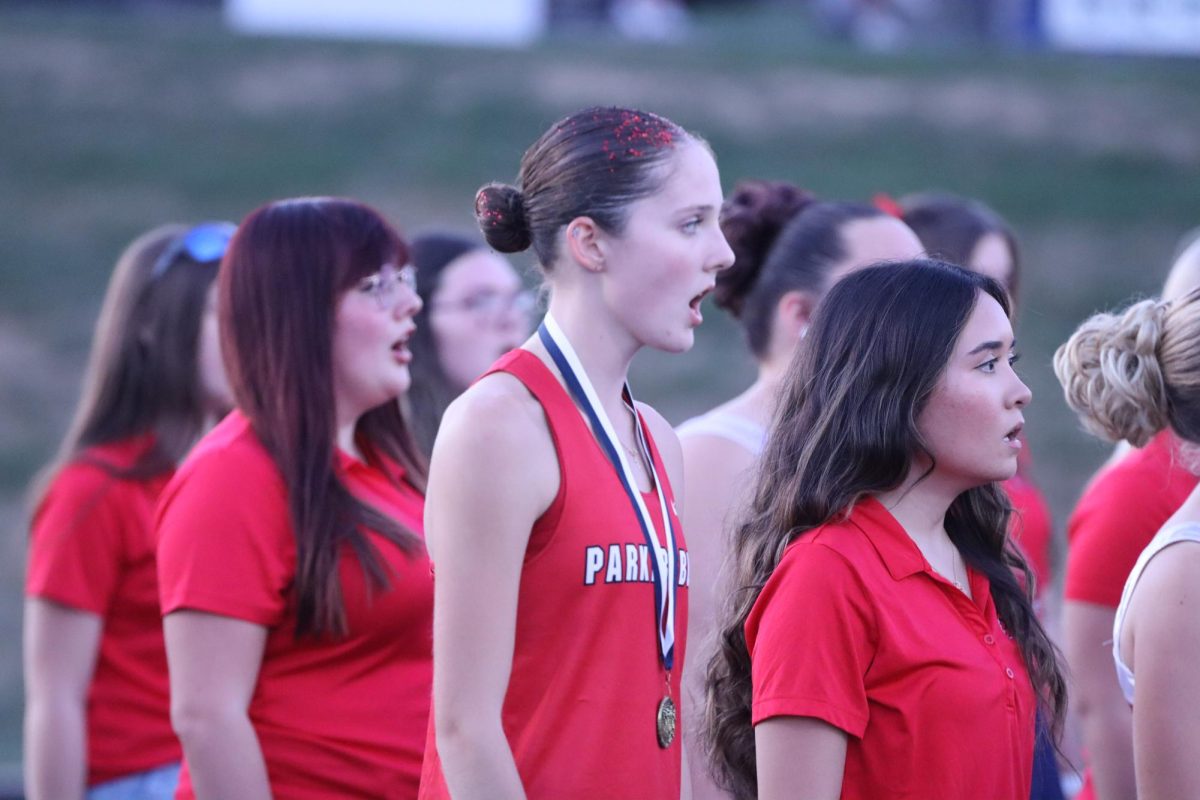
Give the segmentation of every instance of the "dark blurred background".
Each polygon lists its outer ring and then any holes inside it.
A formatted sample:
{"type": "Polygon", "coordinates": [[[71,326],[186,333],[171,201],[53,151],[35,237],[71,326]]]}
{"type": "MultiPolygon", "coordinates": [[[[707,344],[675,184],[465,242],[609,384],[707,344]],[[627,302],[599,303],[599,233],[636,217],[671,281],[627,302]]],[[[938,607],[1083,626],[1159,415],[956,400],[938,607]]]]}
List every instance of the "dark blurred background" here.
{"type": "MultiPolygon", "coordinates": [[[[289,35],[266,35],[260,0],[97,1],[0,2],[0,519],[4,532],[0,588],[0,782],[17,774],[21,751],[20,606],[27,519],[22,496],[31,474],[52,455],[72,407],[102,291],[119,250],[138,233],[161,222],[240,217],[266,199],[305,194],[348,194],[375,204],[408,233],[433,224],[470,229],[473,192],[483,181],[514,178],[521,152],[555,118],[589,104],[645,106],[707,136],[718,155],[725,187],[746,176],[790,180],[831,198],[869,199],[874,193],[942,189],[982,198],[1013,223],[1024,251],[1019,327],[1023,375],[1035,393],[1027,428],[1037,475],[1055,510],[1058,533],[1084,481],[1109,450],[1084,436],[1062,402],[1050,368],[1052,351],[1087,313],[1158,291],[1178,237],[1200,219],[1200,8],[1180,2],[1167,20],[1143,18],[1172,4],[1082,0],[860,0],[661,2],[657,0],[492,0],[522,19],[505,44],[428,42],[421,31],[390,37],[381,25],[359,38],[318,21],[289,35]],[[256,35],[230,30],[236,18],[256,35]]],[[[691,353],[673,358],[647,352],[634,365],[637,393],[676,423],[738,392],[754,373],[737,329],[714,307],[691,353]]],[[[383,4],[424,16],[434,5],[403,0],[383,4]]],[[[437,4],[470,15],[474,0],[437,4]]]]}

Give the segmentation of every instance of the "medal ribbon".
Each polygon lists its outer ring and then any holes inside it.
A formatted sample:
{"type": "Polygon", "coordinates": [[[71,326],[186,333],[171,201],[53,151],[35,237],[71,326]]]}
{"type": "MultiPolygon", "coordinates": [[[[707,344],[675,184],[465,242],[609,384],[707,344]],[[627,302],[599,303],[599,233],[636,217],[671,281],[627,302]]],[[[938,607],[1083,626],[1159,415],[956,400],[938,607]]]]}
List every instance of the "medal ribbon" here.
{"type": "Polygon", "coordinates": [[[667,509],[664,477],[658,475],[656,466],[649,453],[642,421],[633,404],[632,396],[627,383],[623,389],[623,397],[634,416],[639,448],[651,469],[664,523],[665,547],[660,547],[651,516],[636,485],[629,463],[618,444],[619,439],[578,357],[568,339],[548,312],[538,330],[539,336],[592,428],[601,447],[610,460],[635,512],[645,539],[653,554],[656,628],[662,662],[667,671],[672,670],[675,637],[676,568],[675,539],[672,521],[667,509]]]}

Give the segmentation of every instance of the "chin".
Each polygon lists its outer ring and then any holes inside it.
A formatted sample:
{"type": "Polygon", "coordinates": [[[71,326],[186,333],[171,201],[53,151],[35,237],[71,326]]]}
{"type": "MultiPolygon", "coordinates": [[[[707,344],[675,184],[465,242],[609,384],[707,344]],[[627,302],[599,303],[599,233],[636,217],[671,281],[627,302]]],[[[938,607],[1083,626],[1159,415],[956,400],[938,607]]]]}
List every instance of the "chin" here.
{"type": "Polygon", "coordinates": [[[684,353],[690,350],[693,346],[695,342],[694,332],[688,328],[686,331],[663,337],[657,341],[648,342],[649,346],[661,351],[674,354],[684,353]]]}

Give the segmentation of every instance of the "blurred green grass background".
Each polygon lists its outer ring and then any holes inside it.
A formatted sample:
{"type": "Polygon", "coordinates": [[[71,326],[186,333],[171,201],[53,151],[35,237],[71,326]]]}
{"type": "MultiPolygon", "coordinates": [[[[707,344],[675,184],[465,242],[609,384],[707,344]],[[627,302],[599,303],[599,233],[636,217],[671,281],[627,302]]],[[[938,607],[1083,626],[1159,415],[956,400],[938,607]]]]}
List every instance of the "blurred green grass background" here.
{"type": "MultiPolygon", "coordinates": [[[[743,177],[786,178],[834,199],[940,188],[986,199],[1013,223],[1023,244],[1025,269],[1018,333],[1024,355],[1021,368],[1036,397],[1026,417],[1038,475],[1061,527],[1078,490],[1108,449],[1084,436],[1062,402],[1049,365],[1053,350],[1086,314],[1158,290],[1178,235],[1200,223],[1200,61],[1006,53],[977,47],[883,55],[861,54],[817,37],[795,6],[700,8],[689,38],[675,46],[626,43],[601,34],[553,38],[525,50],[239,37],[226,31],[216,10],[169,12],[144,4],[120,11],[0,4],[0,397],[0,518],[6,532],[0,577],[0,764],[20,760],[20,594],[26,533],[22,494],[31,474],[52,454],[74,401],[99,300],[116,255],[134,235],[161,222],[240,217],[266,199],[303,194],[348,194],[375,204],[409,233],[434,224],[470,229],[472,193],[484,180],[512,180],[522,151],[553,119],[587,104],[626,104],[654,109],[707,136],[718,155],[726,190],[743,177]]],[[[711,308],[694,350],[685,356],[643,355],[635,365],[635,388],[676,423],[741,390],[753,375],[737,328],[711,308]]]]}

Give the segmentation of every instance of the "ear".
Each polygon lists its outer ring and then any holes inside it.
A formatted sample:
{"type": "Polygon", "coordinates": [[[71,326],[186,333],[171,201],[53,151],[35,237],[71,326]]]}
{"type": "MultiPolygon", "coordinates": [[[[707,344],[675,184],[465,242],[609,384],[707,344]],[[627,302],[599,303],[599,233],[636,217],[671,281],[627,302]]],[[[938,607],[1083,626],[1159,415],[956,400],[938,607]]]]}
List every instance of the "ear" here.
{"type": "Polygon", "coordinates": [[[603,232],[590,217],[582,216],[574,219],[568,224],[565,231],[566,249],[572,258],[586,270],[590,272],[602,272],[605,265],[605,258],[601,242],[603,232]]]}
{"type": "Polygon", "coordinates": [[[777,329],[783,341],[795,341],[802,337],[807,330],[818,302],[816,296],[810,292],[801,290],[792,290],[782,295],[776,307],[776,323],[777,329]]]}

